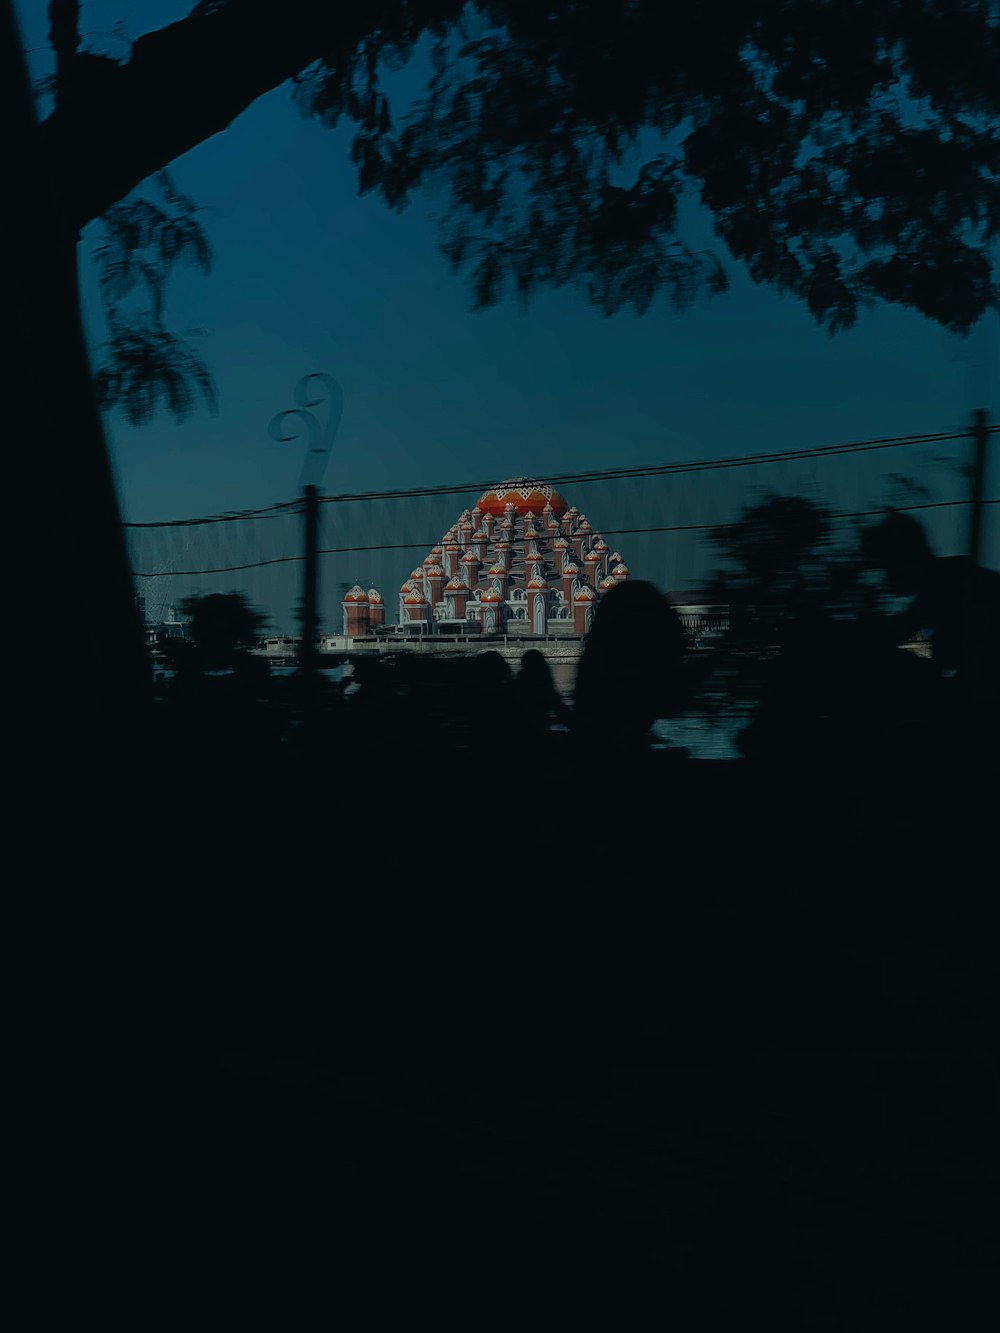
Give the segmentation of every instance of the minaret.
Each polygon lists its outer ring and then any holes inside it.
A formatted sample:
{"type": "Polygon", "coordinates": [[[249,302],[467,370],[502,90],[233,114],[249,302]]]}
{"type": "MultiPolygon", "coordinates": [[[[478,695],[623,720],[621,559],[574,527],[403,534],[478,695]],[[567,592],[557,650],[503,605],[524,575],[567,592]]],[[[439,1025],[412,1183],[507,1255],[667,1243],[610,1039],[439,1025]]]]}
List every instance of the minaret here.
{"type": "Polygon", "coordinates": [[[547,634],[548,606],[548,587],[541,569],[536,567],[527,583],[528,609],[530,623],[534,634],[547,634]]]}
{"type": "Polygon", "coordinates": [[[466,616],[466,609],[471,590],[459,576],[455,576],[448,581],[445,588],[445,599],[450,604],[451,618],[464,620],[466,616]]]}
{"type": "Polygon", "coordinates": [[[597,592],[600,578],[600,555],[592,549],[585,554],[584,561],[584,565],[587,579],[593,589],[597,592]]]}
{"type": "Polygon", "coordinates": [[[442,591],[445,580],[445,571],[440,564],[433,564],[426,567],[426,578],[429,594],[428,599],[432,608],[438,606],[442,599],[442,591]]]}
{"type": "Polygon", "coordinates": [[[345,595],[343,599],[344,633],[346,637],[362,637],[366,635],[370,625],[368,594],[356,583],[345,595]]]}
{"type": "Polygon", "coordinates": [[[588,633],[592,625],[596,600],[596,594],[587,582],[578,582],[574,591],[573,600],[573,611],[574,631],[578,636],[583,637],[588,633]]]}

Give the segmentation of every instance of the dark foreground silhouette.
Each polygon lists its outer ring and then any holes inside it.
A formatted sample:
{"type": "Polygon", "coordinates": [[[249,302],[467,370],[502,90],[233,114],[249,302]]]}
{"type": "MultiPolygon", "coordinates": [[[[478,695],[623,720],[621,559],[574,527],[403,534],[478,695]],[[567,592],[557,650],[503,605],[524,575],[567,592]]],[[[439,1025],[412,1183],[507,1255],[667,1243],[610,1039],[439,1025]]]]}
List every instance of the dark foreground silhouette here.
{"type": "Polygon", "coordinates": [[[187,703],[164,694],[155,773],[78,800],[74,856],[106,877],[78,898],[65,949],[76,1002],[64,1006],[74,1226],[81,1232],[98,1197],[115,1250],[114,1278],[88,1264],[85,1281],[132,1310],[189,1305],[208,1278],[224,1311],[270,1308],[290,1323],[301,1305],[368,1324],[430,1310],[450,1323],[524,1317],[728,1329],[759,1308],[780,1329],[986,1327],[994,1265],[996,1157],[994,791],[969,764],[941,773],[917,745],[898,763],[890,746],[831,766],[775,759],[706,765],[656,748],[649,723],[678,706],[689,680],[672,610],[654,589],[634,583],[601,602],[573,710],[554,697],[542,662],[514,671],[495,653],[467,662],[360,665],[351,683],[307,696],[305,684],[208,676],[195,714],[218,725],[179,728],[187,703]],[[224,739],[260,715],[259,752],[224,739]],[[219,703],[228,683],[239,726],[219,703]],[[637,641],[635,616],[659,627],[637,641]]]}

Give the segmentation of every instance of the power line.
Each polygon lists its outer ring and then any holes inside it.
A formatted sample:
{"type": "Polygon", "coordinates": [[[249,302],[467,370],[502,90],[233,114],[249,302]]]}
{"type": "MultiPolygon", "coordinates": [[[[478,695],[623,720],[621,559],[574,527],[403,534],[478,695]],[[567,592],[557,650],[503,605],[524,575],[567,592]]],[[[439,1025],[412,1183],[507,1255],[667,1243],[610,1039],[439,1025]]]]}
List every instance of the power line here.
{"type": "MultiPolygon", "coordinates": [[[[576,473],[563,473],[532,477],[531,482],[539,484],[582,484],[597,481],[680,474],[831,456],[926,443],[934,443],[971,437],[972,431],[926,434],[876,439],[802,449],[659,465],[649,465],[576,473]]],[[[342,503],[366,500],[429,497],[495,489],[498,483],[479,481],[444,486],[349,493],[319,498],[322,504],[342,503]]],[[[1000,424],[986,427],[988,433],[1000,432],[1000,424]]]]}
{"type": "MultiPolygon", "coordinates": [[[[183,577],[227,573],[285,563],[294,563],[304,561],[305,555],[291,555],[243,564],[215,568],[191,570],[166,570],[147,573],[134,573],[135,578],[183,577]]],[[[698,531],[722,530],[739,526],[736,522],[724,523],[658,526],[615,529],[603,529],[605,535],[613,536],[698,531]]],[[[424,541],[392,544],[378,544],[322,548],[316,553],[322,555],[355,554],[360,553],[428,549],[435,544],[424,541]]],[[[892,506],[894,510],[907,512],[969,505],[969,500],[931,502],[904,506],[892,506]]],[[[885,513],[885,506],[877,509],[830,514],[834,520],[875,516],[885,513]]],[[[981,502],[986,506],[1000,503],[997,498],[981,502]]]]}
{"type": "Polygon", "coordinates": [[[229,512],[223,514],[196,518],[141,523],[135,522],[125,522],[121,526],[132,529],[150,529],[197,526],[220,523],[238,522],[271,517],[287,516],[288,511],[301,507],[301,501],[297,499],[292,501],[279,502],[261,509],[229,512]]]}
{"type": "MultiPolygon", "coordinates": [[[[798,449],[658,465],[648,465],[531,477],[532,481],[542,485],[550,484],[573,485],[608,480],[683,474],[824,457],[969,438],[971,430],[878,438],[798,449]]],[[[494,481],[347,493],[320,497],[320,504],[442,496],[494,489],[498,483],[494,481]]],[[[259,518],[287,516],[289,512],[301,508],[301,499],[296,499],[261,508],[196,518],[147,523],[125,523],[123,527],[137,529],[196,526],[217,523],[236,522],[259,518]]],[[[1000,423],[985,427],[988,434],[1000,432],[1000,423]]]]}

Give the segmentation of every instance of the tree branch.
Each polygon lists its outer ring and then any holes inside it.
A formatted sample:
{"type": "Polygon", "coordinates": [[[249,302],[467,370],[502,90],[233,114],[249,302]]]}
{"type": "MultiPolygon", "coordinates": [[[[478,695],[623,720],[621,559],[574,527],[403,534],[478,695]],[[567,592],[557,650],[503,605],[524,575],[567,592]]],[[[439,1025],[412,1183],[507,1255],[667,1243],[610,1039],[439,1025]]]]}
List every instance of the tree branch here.
{"type": "Polygon", "coordinates": [[[38,129],[56,193],[63,200],[67,219],[78,231],[131,192],[141,182],[205,140],[227,128],[256,99],[291,78],[322,57],[327,64],[346,57],[399,4],[386,1],[315,4],[315,0],[284,0],[280,8],[264,0],[223,0],[219,5],[197,6],[187,18],[136,40],[127,64],[80,58],[71,110],[59,106],[38,129]]]}

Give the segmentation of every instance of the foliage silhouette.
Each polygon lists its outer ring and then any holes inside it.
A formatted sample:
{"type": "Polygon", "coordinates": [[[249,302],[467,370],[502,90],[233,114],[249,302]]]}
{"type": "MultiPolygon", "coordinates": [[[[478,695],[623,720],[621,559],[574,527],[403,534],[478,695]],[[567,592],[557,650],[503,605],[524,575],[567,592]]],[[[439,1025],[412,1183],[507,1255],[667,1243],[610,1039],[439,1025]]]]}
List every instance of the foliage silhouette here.
{"type": "MultiPolygon", "coordinates": [[[[797,297],[831,333],[852,326],[861,308],[883,302],[906,306],[954,331],[966,332],[999,301],[992,248],[1000,225],[997,136],[1000,27],[992,0],[926,0],[918,5],[859,5],[846,0],[719,7],[696,3],[679,16],[652,0],[549,0],[545,3],[368,0],[345,11],[289,0],[279,18],[266,0],[201,0],[184,19],[137,39],[122,63],[81,50],[73,15],[63,15],[56,107],[40,128],[39,143],[59,184],[65,215],[77,229],[117,208],[149,209],[149,203],[123,204],[138,185],[232,122],[253,100],[289,80],[302,111],[330,126],[350,120],[359,187],[401,208],[418,188],[441,185],[448,194],[443,244],[451,263],[469,275],[476,307],[492,305],[509,286],[524,298],[543,288],[579,282],[602,311],[645,310],[661,290],[679,307],[727,285],[721,259],[684,242],[681,204],[692,197],[710,212],[721,245],[760,282],[797,297]],[[384,78],[424,49],[428,41],[432,63],[425,92],[408,111],[393,113],[384,78]]],[[[145,343],[149,375],[192,372],[145,343]]],[[[187,404],[176,392],[166,400],[176,410],[187,404]]]]}
{"type": "MultiPolygon", "coordinates": [[[[191,644],[196,651],[199,666],[207,671],[225,669],[243,660],[247,649],[254,646],[267,622],[266,618],[253,609],[244,595],[239,593],[188,596],[180,602],[180,613],[188,620],[191,644]]],[[[164,645],[169,646],[172,641],[167,639],[164,645]]]]}
{"type": "Polygon", "coordinates": [[[93,255],[99,270],[99,286],[110,336],[105,346],[105,361],[96,374],[97,399],[104,410],[120,406],[131,425],[142,425],[155,414],[160,398],[177,421],[185,420],[193,409],[196,389],[213,412],[218,404],[210,370],[190,345],[164,325],[165,290],[173,269],[181,263],[193,263],[204,273],[211,271],[212,257],[209,240],[196,215],[199,210],[189,198],[180,193],[165,170],[155,178],[163,200],[159,203],[134,197],[109,209],[101,220],[103,236],[93,255]],[[129,296],[139,296],[132,309],[122,309],[129,296]]]}
{"type": "Polygon", "coordinates": [[[862,532],[862,545],[867,560],[884,572],[888,593],[911,598],[909,606],[890,622],[890,636],[901,643],[921,631],[927,632],[935,668],[940,672],[953,672],[978,684],[996,684],[1000,677],[1000,573],[972,566],[967,556],[935,557],[922,527],[909,515],[889,509],[881,521],[862,532]]]}

